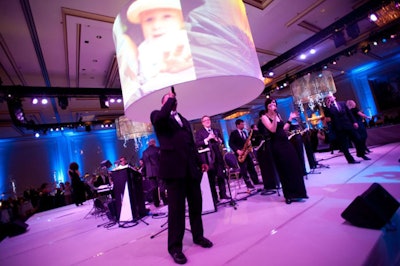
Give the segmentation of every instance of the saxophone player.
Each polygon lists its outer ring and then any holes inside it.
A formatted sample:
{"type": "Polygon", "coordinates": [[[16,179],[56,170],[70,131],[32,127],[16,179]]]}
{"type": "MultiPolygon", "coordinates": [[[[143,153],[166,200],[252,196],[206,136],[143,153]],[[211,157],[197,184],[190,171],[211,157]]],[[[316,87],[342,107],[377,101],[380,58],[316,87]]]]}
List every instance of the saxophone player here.
{"type": "MultiPolygon", "coordinates": [[[[236,130],[232,131],[229,138],[229,145],[230,147],[237,157],[243,156],[246,151],[244,150],[246,142],[250,141],[248,134],[244,130],[244,120],[240,119],[235,120],[236,130]]],[[[240,175],[245,182],[247,188],[252,189],[254,188],[254,184],[260,184],[256,170],[252,159],[250,156],[246,156],[243,162],[239,162],[238,160],[241,171],[240,170],[240,175]],[[252,180],[253,184],[251,182],[252,180]]]]}

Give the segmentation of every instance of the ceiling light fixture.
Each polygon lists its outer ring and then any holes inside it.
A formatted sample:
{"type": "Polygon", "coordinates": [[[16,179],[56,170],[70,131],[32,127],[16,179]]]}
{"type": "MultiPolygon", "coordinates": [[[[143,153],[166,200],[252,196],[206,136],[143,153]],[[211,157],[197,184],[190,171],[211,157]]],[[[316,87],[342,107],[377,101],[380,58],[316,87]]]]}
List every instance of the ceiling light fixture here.
{"type": "Polygon", "coordinates": [[[376,14],[373,13],[369,15],[369,17],[370,21],[375,22],[379,19],[377,18],[376,14]]]}
{"type": "Polygon", "coordinates": [[[367,44],[361,47],[361,51],[365,54],[368,54],[369,53],[371,49],[370,44],[367,44]]]}
{"type": "Polygon", "coordinates": [[[107,97],[103,95],[101,95],[99,99],[100,101],[100,107],[103,109],[105,109],[109,108],[109,101],[107,97]]]}

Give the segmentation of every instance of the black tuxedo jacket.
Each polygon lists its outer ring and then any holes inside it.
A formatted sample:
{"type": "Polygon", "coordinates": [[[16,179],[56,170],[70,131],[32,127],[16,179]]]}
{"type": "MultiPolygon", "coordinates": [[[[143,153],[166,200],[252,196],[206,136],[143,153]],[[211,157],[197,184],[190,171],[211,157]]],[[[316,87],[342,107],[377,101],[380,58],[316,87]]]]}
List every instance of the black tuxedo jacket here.
{"type": "MultiPolygon", "coordinates": [[[[205,139],[208,137],[209,133],[203,126],[202,128],[197,131],[195,137],[196,146],[199,148],[206,148],[211,145],[219,145],[219,143],[214,140],[211,140],[209,144],[210,145],[205,145],[204,140],[205,139]]],[[[221,132],[217,129],[211,128],[213,132],[216,137],[221,139],[223,145],[224,141],[221,132]]]]}
{"type": "Polygon", "coordinates": [[[152,112],[150,117],[160,144],[160,160],[159,177],[165,179],[170,179],[185,178],[189,173],[192,178],[197,178],[201,179],[202,174],[201,169],[202,162],[198,154],[193,138],[192,130],[188,121],[184,117],[179,114],[179,116],[183,124],[182,128],[179,124],[171,115],[171,111],[177,100],[173,98],[169,98],[166,103],[162,106],[161,110],[156,110],[152,112]]]}
{"type": "Polygon", "coordinates": [[[143,159],[144,164],[146,177],[158,177],[159,173],[159,164],[160,148],[155,146],[149,146],[143,153],[142,159],[143,159]]]}
{"type": "MultiPolygon", "coordinates": [[[[220,143],[214,140],[210,140],[207,146],[204,142],[204,139],[208,138],[209,132],[203,127],[197,131],[195,137],[195,141],[197,148],[210,148],[210,151],[209,155],[211,156],[204,156],[208,154],[204,153],[203,154],[202,158],[203,162],[204,160],[209,164],[210,168],[214,168],[212,164],[217,163],[219,163],[223,165],[223,158],[222,154],[220,150],[220,143]]],[[[211,128],[213,132],[216,137],[222,140],[222,145],[224,142],[222,135],[218,129],[215,129],[211,128]]]]}
{"type": "Polygon", "coordinates": [[[229,145],[231,149],[235,152],[235,155],[237,155],[236,151],[239,150],[243,149],[245,142],[245,141],[241,136],[238,130],[237,129],[233,131],[232,131],[229,138],[229,145]]]}
{"type": "Polygon", "coordinates": [[[335,105],[331,104],[330,108],[325,108],[325,116],[330,117],[331,121],[332,129],[336,131],[350,130],[354,128],[353,124],[357,122],[349,109],[346,105],[345,102],[337,102],[338,105],[340,109],[340,111],[338,111],[335,105]]]}

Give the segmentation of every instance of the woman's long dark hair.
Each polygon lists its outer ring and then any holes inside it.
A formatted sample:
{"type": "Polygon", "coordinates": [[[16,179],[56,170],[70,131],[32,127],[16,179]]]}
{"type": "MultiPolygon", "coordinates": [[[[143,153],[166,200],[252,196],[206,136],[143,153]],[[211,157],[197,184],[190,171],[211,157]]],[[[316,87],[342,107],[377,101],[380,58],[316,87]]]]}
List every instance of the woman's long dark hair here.
{"type": "Polygon", "coordinates": [[[264,104],[266,112],[268,111],[268,105],[272,103],[274,100],[275,102],[277,101],[273,98],[268,98],[265,100],[265,104],[264,104]]]}

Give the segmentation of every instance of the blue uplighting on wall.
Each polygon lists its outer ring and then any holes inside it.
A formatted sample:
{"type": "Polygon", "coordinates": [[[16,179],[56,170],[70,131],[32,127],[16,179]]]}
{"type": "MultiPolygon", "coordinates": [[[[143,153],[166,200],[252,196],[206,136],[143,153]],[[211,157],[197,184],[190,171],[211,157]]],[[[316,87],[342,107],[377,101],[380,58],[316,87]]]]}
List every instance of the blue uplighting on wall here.
{"type": "Polygon", "coordinates": [[[9,158],[8,154],[11,148],[12,143],[9,141],[0,140],[0,159],[2,163],[0,165],[0,199],[6,199],[11,195],[6,195],[9,190],[9,185],[8,168],[7,170],[9,163],[8,157],[9,158]]]}
{"type": "Polygon", "coordinates": [[[286,97],[288,98],[284,98],[276,99],[277,104],[277,108],[280,115],[281,115],[282,119],[287,120],[290,114],[290,112],[294,111],[293,108],[293,97],[286,97]]]}
{"type": "Polygon", "coordinates": [[[68,156],[64,156],[68,153],[67,146],[67,139],[64,135],[60,133],[59,137],[55,138],[54,137],[55,141],[56,148],[52,147],[53,144],[50,142],[47,143],[48,148],[51,165],[54,175],[54,181],[58,184],[62,182],[63,183],[64,183],[70,179],[67,175],[67,171],[69,163],[69,162],[65,160],[69,157],[68,156]],[[48,144],[52,144],[51,146],[48,144]]]}
{"type": "Polygon", "coordinates": [[[118,153],[117,155],[116,153],[115,142],[116,136],[116,132],[113,130],[103,130],[95,132],[94,133],[98,140],[101,145],[101,149],[105,157],[104,160],[108,160],[111,162],[115,162],[119,157],[118,153]]]}
{"type": "Polygon", "coordinates": [[[230,151],[229,142],[229,134],[227,129],[226,120],[223,119],[219,120],[219,121],[221,128],[222,133],[221,131],[221,133],[223,137],[224,141],[224,146],[227,150],[228,152],[230,151]]]}

